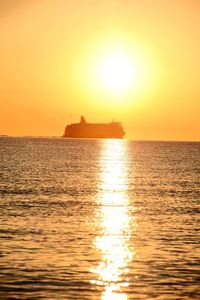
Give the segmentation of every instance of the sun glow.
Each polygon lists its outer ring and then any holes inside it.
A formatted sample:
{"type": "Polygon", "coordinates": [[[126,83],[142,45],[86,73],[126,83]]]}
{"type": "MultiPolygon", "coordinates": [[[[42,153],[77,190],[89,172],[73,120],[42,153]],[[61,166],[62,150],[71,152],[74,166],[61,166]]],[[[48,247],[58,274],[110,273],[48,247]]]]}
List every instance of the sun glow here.
{"type": "Polygon", "coordinates": [[[151,46],[136,38],[131,37],[123,33],[119,34],[110,33],[106,36],[99,36],[93,40],[87,41],[85,48],[81,50],[80,56],[77,56],[77,59],[73,69],[73,80],[77,92],[81,98],[85,97],[85,100],[96,107],[110,109],[118,111],[130,108],[133,104],[140,103],[148,94],[148,99],[151,94],[155,92],[161,78],[159,70],[157,57],[155,57],[155,51],[151,47],[151,46]]]}
{"type": "Polygon", "coordinates": [[[124,53],[119,51],[114,51],[110,53],[100,61],[99,68],[99,80],[103,88],[109,91],[116,93],[123,93],[125,92],[136,85],[139,74],[138,66],[133,61],[130,57],[124,53]]]}

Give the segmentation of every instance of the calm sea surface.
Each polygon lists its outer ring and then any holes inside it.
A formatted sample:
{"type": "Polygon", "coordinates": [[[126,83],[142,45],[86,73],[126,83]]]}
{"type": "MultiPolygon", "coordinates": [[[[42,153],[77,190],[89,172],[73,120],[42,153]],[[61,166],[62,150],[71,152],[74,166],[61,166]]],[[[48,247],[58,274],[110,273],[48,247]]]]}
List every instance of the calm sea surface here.
{"type": "Polygon", "coordinates": [[[200,299],[200,190],[200,143],[162,142],[135,142],[124,140],[90,140],[51,138],[16,138],[2,137],[0,141],[0,283],[0,299],[54,299],[85,300],[174,299],[200,299]]]}

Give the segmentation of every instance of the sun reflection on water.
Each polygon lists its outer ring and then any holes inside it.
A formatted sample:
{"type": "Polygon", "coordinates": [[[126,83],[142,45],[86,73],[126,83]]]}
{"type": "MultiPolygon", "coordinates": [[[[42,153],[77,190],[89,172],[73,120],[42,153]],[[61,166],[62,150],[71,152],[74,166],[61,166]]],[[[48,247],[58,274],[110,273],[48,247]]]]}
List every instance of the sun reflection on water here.
{"type": "Polygon", "coordinates": [[[99,196],[98,209],[96,213],[96,222],[98,222],[99,234],[94,241],[94,245],[101,254],[101,260],[97,268],[93,269],[92,272],[97,275],[97,279],[92,281],[93,284],[105,287],[101,298],[103,300],[124,300],[129,299],[123,289],[129,285],[128,271],[128,264],[133,258],[134,254],[134,250],[130,248],[130,223],[131,219],[129,202],[127,190],[128,189],[127,176],[127,142],[120,140],[105,140],[102,147],[101,166],[101,173],[99,181],[99,196]]]}

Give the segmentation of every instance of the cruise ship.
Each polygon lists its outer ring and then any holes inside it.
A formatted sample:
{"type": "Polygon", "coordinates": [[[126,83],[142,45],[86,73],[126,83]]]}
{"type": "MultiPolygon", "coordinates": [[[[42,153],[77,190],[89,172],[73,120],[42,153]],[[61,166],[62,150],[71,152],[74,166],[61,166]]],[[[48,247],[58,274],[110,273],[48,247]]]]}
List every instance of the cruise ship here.
{"type": "Polygon", "coordinates": [[[82,115],[79,123],[77,123],[71,124],[66,126],[65,131],[63,135],[63,137],[72,138],[115,138],[122,139],[125,134],[125,132],[120,122],[117,122],[113,121],[109,123],[87,123],[84,117],[82,115]]]}

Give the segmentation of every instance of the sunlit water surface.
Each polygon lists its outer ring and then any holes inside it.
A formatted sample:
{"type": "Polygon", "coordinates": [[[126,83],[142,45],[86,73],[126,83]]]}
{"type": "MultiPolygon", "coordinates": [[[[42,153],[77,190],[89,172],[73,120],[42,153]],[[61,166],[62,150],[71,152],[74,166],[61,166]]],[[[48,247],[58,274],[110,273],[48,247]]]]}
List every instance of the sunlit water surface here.
{"type": "Polygon", "coordinates": [[[1,195],[0,206],[1,225],[0,230],[0,299],[58,299],[97,300],[162,299],[200,299],[200,268],[199,223],[200,143],[150,142],[134,142],[123,140],[91,140],[44,138],[9,138],[5,137],[0,139],[0,191],[1,195]]]}

